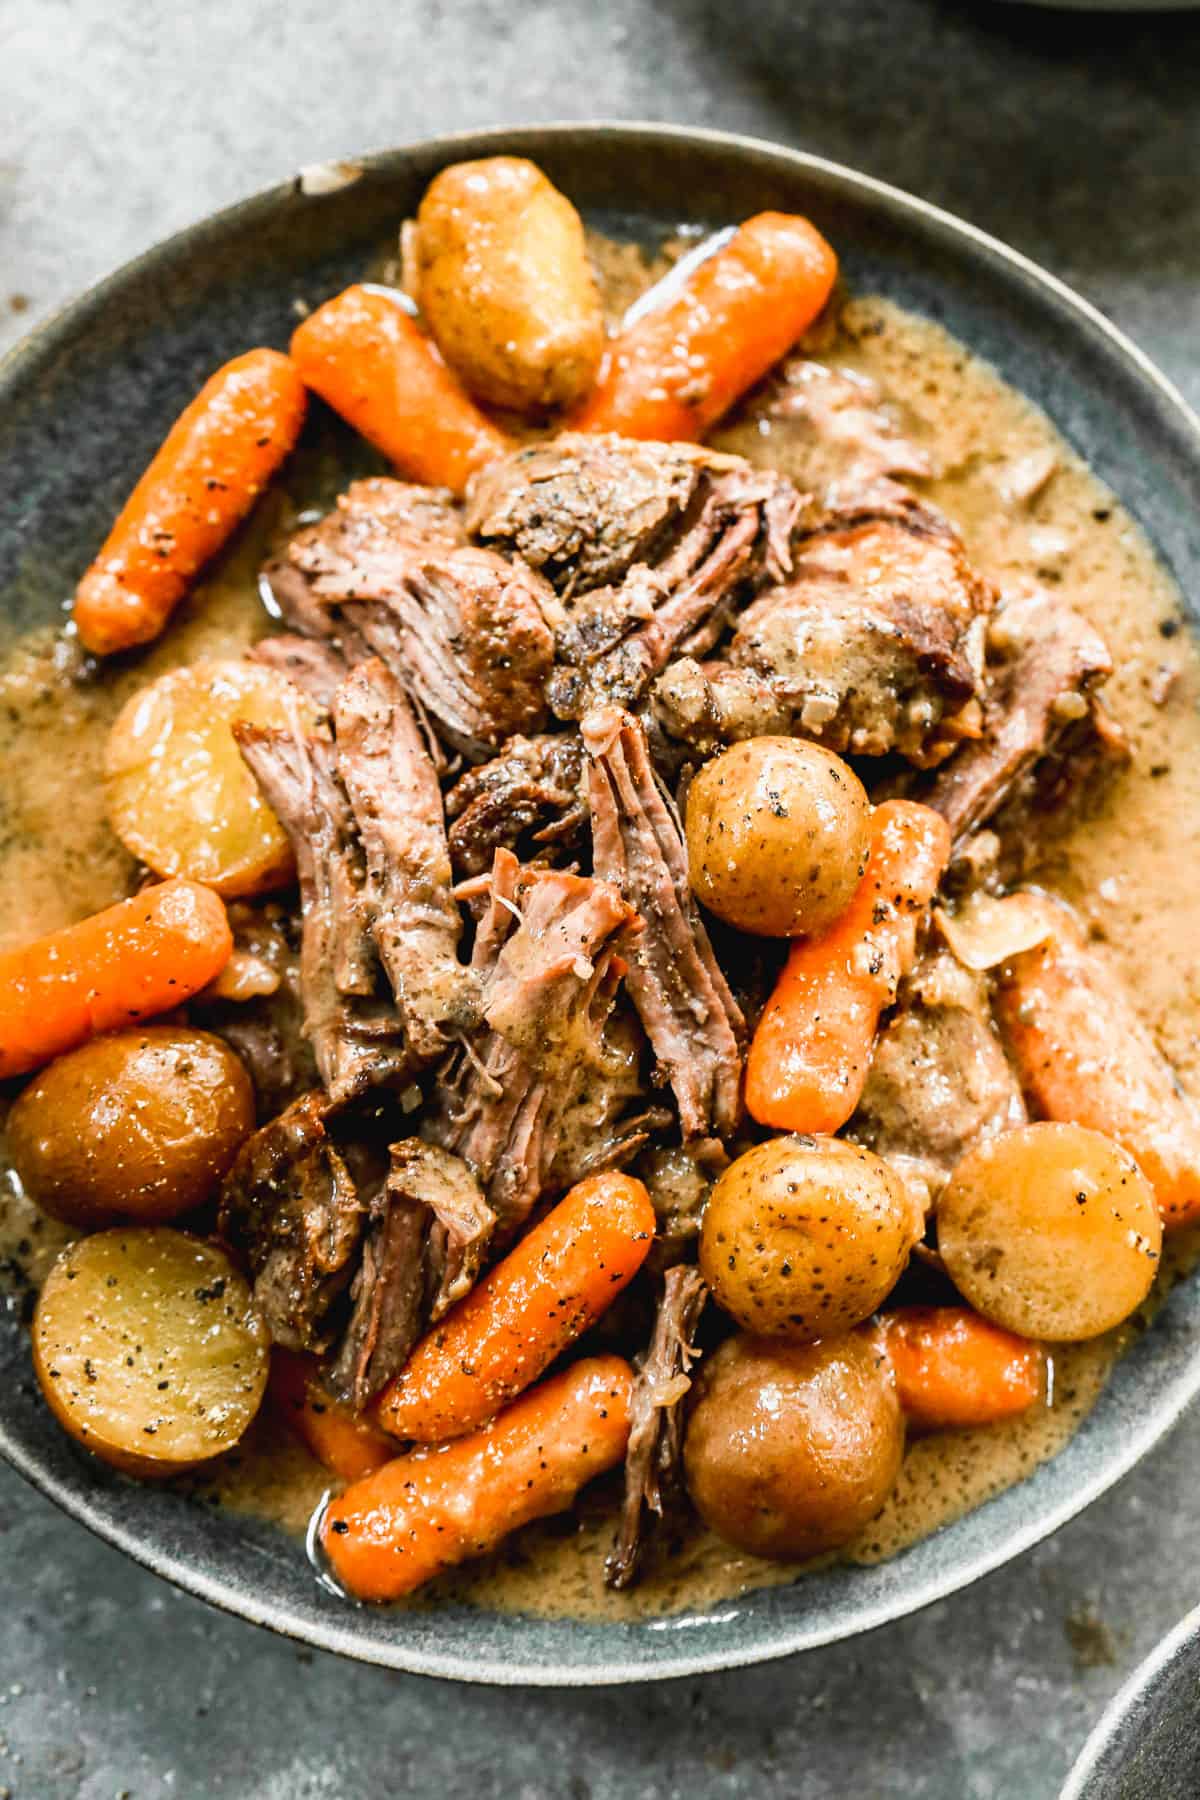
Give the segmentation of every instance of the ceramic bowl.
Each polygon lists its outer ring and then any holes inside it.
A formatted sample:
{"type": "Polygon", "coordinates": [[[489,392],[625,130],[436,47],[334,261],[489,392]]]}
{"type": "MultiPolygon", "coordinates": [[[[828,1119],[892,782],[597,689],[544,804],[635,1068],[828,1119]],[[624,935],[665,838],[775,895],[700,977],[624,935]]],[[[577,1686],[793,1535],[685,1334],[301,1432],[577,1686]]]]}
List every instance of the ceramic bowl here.
{"type": "Polygon", "coordinates": [[[1089,1737],[1059,1800],[1193,1800],[1200,1791],[1200,1611],[1199,1607],[1183,1619],[1151,1653],[1112,1700],[1089,1737]]]}
{"type": "MultiPolygon", "coordinates": [[[[289,181],[187,229],[119,271],[39,329],[0,366],[0,594],[16,628],[55,617],[169,421],[215,366],[251,343],[286,344],[297,298],[318,301],[360,275],[444,163],[507,151],[534,157],[597,225],[650,240],[683,223],[717,226],[769,207],[809,214],[837,247],[849,280],[939,320],[1038,403],[1140,520],[1185,593],[1200,594],[1200,425],[1147,359],[1065,286],[983,233],[883,184],[814,157],[732,136],[632,124],[512,129],[432,141],[365,158],[359,178],[335,192],[312,193],[312,182],[289,181]]],[[[246,1618],[350,1657],[423,1673],[500,1683],[583,1684],[661,1679],[759,1661],[857,1634],[953,1592],[1036,1543],[1110,1486],[1156,1442],[1200,1387],[1200,1280],[1181,1287],[1126,1359],[1071,1446],[1027,1481],[879,1568],[834,1568],[691,1615],[642,1623],[590,1623],[496,1615],[460,1607],[411,1614],[356,1608],[319,1587],[299,1545],[265,1524],[214,1512],[165,1487],[132,1484],[87,1459],[57,1428],[32,1385],[26,1336],[16,1317],[0,1318],[0,1448],[15,1467],[77,1519],[184,1589],[246,1618]]]]}

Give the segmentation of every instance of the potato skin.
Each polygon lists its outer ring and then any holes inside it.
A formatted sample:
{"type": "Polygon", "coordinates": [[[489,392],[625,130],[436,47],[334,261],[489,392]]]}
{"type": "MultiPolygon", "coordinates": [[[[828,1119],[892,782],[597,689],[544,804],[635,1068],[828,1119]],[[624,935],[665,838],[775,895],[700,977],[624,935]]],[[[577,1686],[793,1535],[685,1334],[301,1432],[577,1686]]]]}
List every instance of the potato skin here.
{"type": "Polygon", "coordinates": [[[701,768],[688,793],[686,826],[691,882],[698,899],[727,923],[758,936],[789,937],[818,934],[829,928],[846,909],[865,870],[870,842],[870,805],[861,781],[842,759],[815,745],[783,737],[762,737],[735,744],[701,768]]]}
{"type": "Polygon", "coordinates": [[[923,1228],[919,1209],[903,1183],[875,1153],[840,1138],[791,1135],[768,1140],[738,1158],[718,1179],[707,1202],[701,1229],[699,1264],[717,1302],[748,1331],[760,1336],[802,1342],[846,1331],[868,1317],[894,1287],[923,1228]]]}
{"type": "Polygon", "coordinates": [[[761,1557],[811,1557],[844,1544],[879,1513],[895,1483],[903,1457],[904,1429],[900,1408],[882,1356],[866,1335],[856,1333],[804,1346],[784,1345],[742,1335],[728,1340],[702,1368],[685,1440],[684,1463],[687,1488],[704,1522],[725,1541],[761,1557]]]}
{"type": "Polygon", "coordinates": [[[70,1224],[90,1229],[130,1219],[161,1224],[205,1202],[256,1123],[252,1081],[240,1060],[223,1040],[204,1031],[155,1026],[97,1038],[55,1061],[32,1080],[12,1106],[6,1129],[10,1160],[30,1197],[49,1215],[70,1224]]]}
{"type": "Polygon", "coordinates": [[[34,1371],[50,1409],[67,1432],[92,1453],[129,1474],[166,1477],[193,1468],[234,1447],[262,1404],[269,1368],[269,1336],[246,1282],[221,1248],[167,1227],[106,1230],[79,1240],[62,1253],[42,1286],[32,1327],[34,1371]]]}
{"type": "Polygon", "coordinates": [[[994,1323],[1026,1338],[1076,1342],[1103,1333],[1127,1318],[1146,1297],[1158,1270],[1163,1227],[1151,1186],[1131,1155],[1099,1132],[1071,1124],[1037,1123],[1005,1132],[976,1146],[961,1160],[937,1204],[938,1247],[951,1279],[975,1309],[994,1323]]]}
{"type": "Polygon", "coordinates": [[[604,322],[600,296],[587,257],[583,227],[577,211],[534,164],[522,158],[503,156],[449,166],[430,183],[419,209],[415,243],[418,302],[442,354],[475,397],[488,404],[523,412],[568,407],[592,387],[604,346],[604,322]]]}

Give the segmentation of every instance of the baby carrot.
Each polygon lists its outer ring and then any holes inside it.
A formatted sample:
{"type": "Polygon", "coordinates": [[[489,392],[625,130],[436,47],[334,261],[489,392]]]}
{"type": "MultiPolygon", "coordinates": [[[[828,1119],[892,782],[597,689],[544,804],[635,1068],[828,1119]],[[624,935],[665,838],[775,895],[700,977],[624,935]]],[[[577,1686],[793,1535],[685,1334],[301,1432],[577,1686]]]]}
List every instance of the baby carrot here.
{"type": "Polygon", "coordinates": [[[127,1027],[181,1004],[214,979],[231,954],[232,937],[222,900],[209,889],[187,880],[171,880],[24,946],[0,954],[0,1079],[40,1066],[97,1033],[127,1027]]]}
{"type": "Polygon", "coordinates": [[[986,1425],[1018,1415],[1033,1406],[1044,1390],[1045,1348],[994,1325],[967,1308],[909,1306],[883,1314],[878,1322],[893,1372],[899,1404],[914,1427],[929,1430],[986,1425]]]}
{"type": "Polygon", "coordinates": [[[1045,1119],[1088,1127],[1112,1137],[1135,1158],[1152,1187],[1165,1228],[1171,1230],[1200,1217],[1200,1109],[1177,1085],[1172,1069],[1137,1016],[1129,998],[1088,944],[1070,909],[1040,899],[1053,910],[1053,932],[1039,945],[1013,957],[998,973],[995,994],[996,1015],[1025,1092],[1037,1115],[1045,1119]]]}
{"type": "Polygon", "coordinates": [[[728,244],[700,265],[676,299],[641,318],[610,345],[596,385],[574,423],[579,430],[616,432],[642,439],[697,439],[796,342],[823,309],[835,282],[838,265],[834,250],[805,218],[766,211],[745,222],[728,244]]]}
{"type": "Polygon", "coordinates": [[[111,654],[154,639],[197,573],[225,542],[294,445],[303,421],[308,399],[298,371],[285,355],[262,347],[238,357],[218,369],[176,421],[120,513],[100,553],[78,585],[73,614],[81,641],[94,654],[111,654]]]}
{"type": "Polygon", "coordinates": [[[374,1472],[395,1456],[395,1443],[386,1433],[327,1396],[319,1385],[315,1359],[276,1347],[272,1350],[268,1394],[278,1416],[301,1440],[319,1462],[346,1481],[356,1481],[374,1472]]]}
{"type": "Polygon", "coordinates": [[[627,1445],[632,1371],[620,1357],[604,1356],[582,1360],[526,1394],[484,1429],[445,1445],[401,1455],[332,1501],[321,1525],[321,1542],[339,1582],[359,1599],[385,1601],[405,1595],[453,1565],[495,1548],[508,1533],[534,1520],[568,1508],[583,1485],[621,1461],[627,1445]]]}
{"type": "Polygon", "coordinates": [[[379,1422],[396,1437],[433,1443],[471,1431],[491,1417],[544,1372],[551,1362],[603,1313],[644,1262],[655,1231],[655,1212],[642,1182],[612,1170],[585,1178],[417,1344],[407,1363],[384,1392],[376,1408],[379,1422]]]}
{"type": "Polygon", "coordinates": [[[834,1134],[853,1114],[864,1087],[881,1010],[894,998],[899,979],[912,966],[918,921],[932,898],[949,855],[950,835],[944,820],[930,809],[908,801],[887,801],[875,809],[867,870],[846,912],[824,935],[795,942],[756,1030],[746,1063],[746,1106],[757,1122],[793,1133],[834,1134]]]}
{"type": "Polygon", "coordinates": [[[314,311],[294,332],[289,349],[306,383],[412,480],[463,492],[470,473],[513,448],[509,439],[477,409],[397,296],[382,289],[357,285],[349,288],[314,311]]]}

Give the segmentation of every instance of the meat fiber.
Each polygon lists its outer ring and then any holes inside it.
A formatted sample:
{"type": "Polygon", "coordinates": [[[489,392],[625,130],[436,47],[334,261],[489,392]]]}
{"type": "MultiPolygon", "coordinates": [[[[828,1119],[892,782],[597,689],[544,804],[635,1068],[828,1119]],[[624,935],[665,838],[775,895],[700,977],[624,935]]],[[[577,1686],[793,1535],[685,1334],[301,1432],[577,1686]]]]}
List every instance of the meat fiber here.
{"type": "Polygon", "coordinates": [[[552,871],[520,868],[512,854],[501,850],[496,857],[486,909],[477,931],[472,963],[484,993],[484,1028],[467,1042],[437,1093],[428,1135],[466,1160],[478,1176],[504,1239],[519,1229],[550,1182],[562,1139],[564,1118],[578,1097],[581,1082],[628,1081],[627,1063],[606,1035],[624,964],[617,952],[635,916],[612,883],[552,871]]]}
{"type": "Polygon", "coordinates": [[[595,873],[616,886],[641,919],[643,928],[630,947],[626,983],[662,1073],[674,1092],[685,1138],[732,1135],[739,1121],[744,1020],[720,968],[691,890],[681,829],[655,782],[643,726],[637,719],[612,707],[589,713],[581,730],[590,759],[589,792],[595,873]]]}
{"type": "Polygon", "coordinates": [[[327,1133],[328,1100],[316,1091],[303,1096],[246,1140],[225,1180],[220,1197],[219,1230],[247,1254],[255,1300],[276,1344],[295,1350],[322,1352],[331,1341],[330,1308],[349,1283],[362,1231],[362,1208],[348,1167],[327,1133]]]}
{"type": "Polygon", "coordinates": [[[634,1584],[643,1550],[648,1515],[662,1519],[671,1501],[679,1499],[682,1489],[681,1465],[684,1429],[683,1404],[691,1385],[690,1372],[697,1357],[693,1338],[709,1292],[697,1268],[680,1266],[667,1270],[650,1345],[636,1373],[630,1404],[631,1428],[625,1463],[625,1492],[617,1538],[605,1568],[606,1585],[620,1590],[634,1584]]]}
{"type": "Polygon", "coordinates": [[[300,989],[306,1029],[324,1085],[333,1103],[341,1104],[382,1083],[398,1082],[411,1074],[415,1062],[393,1002],[380,994],[379,967],[363,893],[364,872],[350,804],[338,775],[336,750],[331,741],[298,727],[289,730],[239,723],[233,728],[239,747],[290,840],[297,862],[302,914],[300,989]]]}

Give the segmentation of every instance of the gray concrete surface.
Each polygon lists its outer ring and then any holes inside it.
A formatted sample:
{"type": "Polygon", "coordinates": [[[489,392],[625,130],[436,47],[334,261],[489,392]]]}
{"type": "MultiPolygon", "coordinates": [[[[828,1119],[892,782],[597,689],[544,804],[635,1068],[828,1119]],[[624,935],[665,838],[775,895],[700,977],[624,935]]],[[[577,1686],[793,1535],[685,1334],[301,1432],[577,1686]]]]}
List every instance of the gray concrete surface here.
{"type": "MultiPolygon", "coordinates": [[[[203,8],[122,0],[0,0],[0,349],[78,288],[175,227],[306,162],[455,127],[555,118],[654,117],[754,131],[847,160],[962,213],[1045,262],[1109,311],[1200,403],[1200,17],[1094,18],[948,0],[752,0],[735,8],[712,0],[493,1],[211,0],[203,8]]],[[[1193,1417],[1122,1487],[1032,1555],[949,1602],[855,1643],[758,1670],[643,1691],[549,1695],[465,1690],[337,1663],[227,1620],[141,1574],[0,1471],[0,1800],[135,1800],[216,1795],[248,1800],[333,1800],[363,1794],[573,1800],[928,1797],[932,1800],[1050,1800],[1093,1719],[1125,1674],[1200,1594],[1194,1532],[1200,1417],[1193,1417]]]]}

